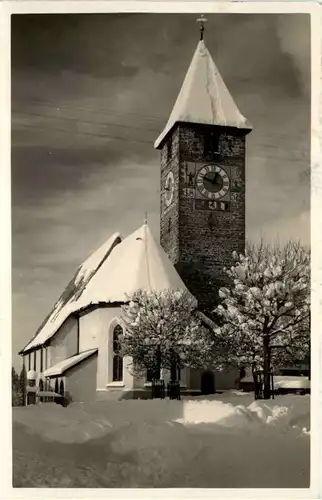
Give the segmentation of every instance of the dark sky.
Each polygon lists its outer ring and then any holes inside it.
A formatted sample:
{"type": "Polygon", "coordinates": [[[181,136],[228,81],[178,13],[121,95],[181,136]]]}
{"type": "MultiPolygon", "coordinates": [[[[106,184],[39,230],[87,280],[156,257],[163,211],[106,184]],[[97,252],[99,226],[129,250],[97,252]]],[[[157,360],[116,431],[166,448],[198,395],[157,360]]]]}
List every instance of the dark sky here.
{"type": "MultiPolygon", "coordinates": [[[[126,235],[141,225],[147,210],[151,228],[157,238],[159,230],[159,152],[154,150],[153,143],[167,120],[198,42],[197,15],[129,14],[39,15],[13,15],[12,20],[12,188],[13,268],[13,348],[14,354],[29,340],[81,262],[114,232],[119,231],[126,235]]],[[[309,15],[258,15],[216,14],[207,16],[205,42],[238,106],[255,128],[248,137],[247,166],[247,237],[256,241],[263,233],[268,241],[299,238],[306,244],[309,240],[309,176],[310,38],[309,15]]]]}

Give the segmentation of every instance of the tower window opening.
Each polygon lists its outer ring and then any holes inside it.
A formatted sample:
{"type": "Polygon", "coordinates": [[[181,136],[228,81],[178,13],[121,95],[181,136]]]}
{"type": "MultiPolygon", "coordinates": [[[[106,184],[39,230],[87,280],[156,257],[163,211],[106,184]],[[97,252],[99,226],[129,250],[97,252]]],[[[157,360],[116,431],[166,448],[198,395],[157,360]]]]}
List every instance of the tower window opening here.
{"type": "Polygon", "coordinates": [[[171,218],[169,218],[168,223],[168,233],[172,232],[171,231],[171,218]]]}
{"type": "Polygon", "coordinates": [[[210,133],[206,135],[205,139],[204,148],[204,154],[207,156],[220,153],[220,136],[218,132],[212,131],[210,133]]]}

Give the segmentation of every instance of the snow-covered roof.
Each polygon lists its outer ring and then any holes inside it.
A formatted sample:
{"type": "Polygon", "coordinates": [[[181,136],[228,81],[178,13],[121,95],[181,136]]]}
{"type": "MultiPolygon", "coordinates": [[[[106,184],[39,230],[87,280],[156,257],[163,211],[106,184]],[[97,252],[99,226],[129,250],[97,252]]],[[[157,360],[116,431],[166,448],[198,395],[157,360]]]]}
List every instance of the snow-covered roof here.
{"type": "Polygon", "coordinates": [[[105,302],[126,302],[129,296],[138,290],[158,291],[160,292],[167,289],[177,290],[178,289],[187,289],[162,247],[155,240],[148,225],[144,224],[143,226],[123,240],[121,244],[117,245],[111,254],[109,258],[87,286],[82,298],[85,303],[104,301],[105,302]]]}
{"type": "Polygon", "coordinates": [[[77,274],[65,291],[55,306],[53,311],[38,331],[37,335],[29,342],[22,352],[29,350],[43,344],[54,335],[68,317],[91,305],[126,302],[129,296],[138,290],[156,291],[186,289],[184,284],[165,252],[155,240],[148,225],[145,224],[123,240],[118,233],[109,239],[104,247],[104,251],[99,250],[81,266],[77,274]]]}
{"type": "Polygon", "coordinates": [[[49,377],[63,375],[66,371],[74,366],[80,362],[86,359],[97,351],[97,349],[91,349],[78,354],[68,358],[45,370],[44,375],[45,377],[49,377]]]}
{"type": "Polygon", "coordinates": [[[61,296],[54,306],[50,314],[46,317],[33,338],[24,348],[20,353],[24,352],[45,343],[58,329],[71,314],[79,309],[78,303],[88,283],[111,253],[114,247],[122,241],[122,237],[119,233],[115,233],[79,267],[74,277],[69,283],[61,296]]]}
{"type": "Polygon", "coordinates": [[[162,142],[168,133],[177,122],[184,122],[233,127],[238,129],[251,130],[251,125],[247,120],[240,112],[225,84],[203,40],[200,40],[198,44],[174,107],[165,128],[154,144],[156,148],[160,147],[162,142]]]}

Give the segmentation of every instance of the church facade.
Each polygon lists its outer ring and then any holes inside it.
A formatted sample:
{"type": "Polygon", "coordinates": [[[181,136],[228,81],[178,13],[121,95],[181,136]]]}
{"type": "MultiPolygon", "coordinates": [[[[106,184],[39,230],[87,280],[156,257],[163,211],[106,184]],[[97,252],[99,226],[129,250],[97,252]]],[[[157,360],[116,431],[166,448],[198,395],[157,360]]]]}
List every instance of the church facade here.
{"type": "MultiPolygon", "coordinates": [[[[211,325],[211,312],[216,302],[218,287],[225,283],[223,268],[231,265],[232,251],[244,252],[245,243],[245,141],[251,127],[236,106],[202,38],[199,42],[167,125],[154,145],[161,153],[161,168],[160,245],[155,241],[147,223],[125,239],[116,233],[82,265],[34,337],[21,352],[31,386],[41,390],[49,387],[66,395],[70,400],[79,401],[102,398],[141,397],[150,385],[148,378],[137,379],[130,374],[130,360],[122,359],[118,353],[118,338],[122,331],[120,320],[121,307],[136,290],[188,289],[197,301],[201,316],[206,324],[211,325]]],[[[180,374],[182,390],[199,392],[202,388],[202,372],[186,369],[180,374]]],[[[215,375],[216,390],[236,387],[237,372],[215,375]]],[[[170,375],[163,373],[165,380],[170,375]]]]}

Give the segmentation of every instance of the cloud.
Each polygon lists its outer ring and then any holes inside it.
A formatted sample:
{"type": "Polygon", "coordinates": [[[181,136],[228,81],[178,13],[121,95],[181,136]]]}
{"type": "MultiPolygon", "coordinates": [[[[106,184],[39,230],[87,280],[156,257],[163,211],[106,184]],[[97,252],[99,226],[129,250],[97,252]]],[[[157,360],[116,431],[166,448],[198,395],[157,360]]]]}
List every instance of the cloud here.
{"type": "Polygon", "coordinates": [[[310,25],[310,15],[296,14],[298,15],[282,15],[278,17],[277,30],[280,42],[281,50],[290,57],[296,71],[299,83],[306,97],[310,95],[310,42],[310,29],[303,29],[303,23],[310,25]]]}
{"type": "Polygon", "coordinates": [[[303,245],[310,245],[310,211],[304,211],[295,217],[284,217],[282,213],[274,219],[261,226],[261,228],[250,228],[247,232],[247,238],[254,242],[258,242],[262,237],[266,243],[273,243],[278,241],[282,244],[286,243],[290,240],[296,241],[300,240],[303,245]]]}

